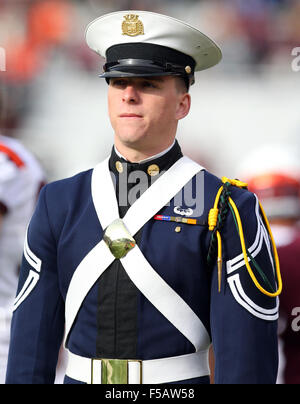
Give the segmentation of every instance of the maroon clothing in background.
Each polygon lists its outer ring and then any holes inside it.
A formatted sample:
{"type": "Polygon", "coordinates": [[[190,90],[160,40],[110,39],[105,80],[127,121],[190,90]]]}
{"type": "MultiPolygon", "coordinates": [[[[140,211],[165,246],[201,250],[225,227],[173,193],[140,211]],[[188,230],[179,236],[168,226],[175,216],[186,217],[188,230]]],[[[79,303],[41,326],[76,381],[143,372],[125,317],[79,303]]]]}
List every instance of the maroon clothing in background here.
{"type": "Polygon", "coordinates": [[[300,384],[300,330],[298,330],[300,326],[300,230],[294,239],[287,245],[278,246],[278,253],[280,262],[281,272],[283,283],[283,290],[280,296],[280,312],[282,317],[287,319],[286,328],[280,336],[283,342],[284,356],[286,361],[283,375],[285,384],[300,384]]]}

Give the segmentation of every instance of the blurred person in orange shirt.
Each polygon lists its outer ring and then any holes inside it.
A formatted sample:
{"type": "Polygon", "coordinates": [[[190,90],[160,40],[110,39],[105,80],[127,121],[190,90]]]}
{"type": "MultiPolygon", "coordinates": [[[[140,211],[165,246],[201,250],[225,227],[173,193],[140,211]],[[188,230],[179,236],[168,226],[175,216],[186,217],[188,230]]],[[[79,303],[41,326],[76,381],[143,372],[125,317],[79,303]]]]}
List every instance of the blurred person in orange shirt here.
{"type": "Polygon", "coordinates": [[[23,35],[18,32],[12,32],[9,39],[4,45],[7,55],[7,59],[6,80],[19,84],[30,82],[41,70],[45,65],[48,60],[48,51],[54,47],[63,45],[69,34],[71,27],[72,11],[73,7],[71,3],[65,0],[40,0],[38,1],[28,2],[27,7],[23,5],[25,33],[23,35]]]}
{"type": "Polygon", "coordinates": [[[72,3],[65,0],[45,0],[43,1],[37,1],[29,8],[27,17],[28,25],[28,38],[31,43],[36,46],[41,45],[41,46],[48,45],[58,45],[63,43],[66,39],[71,27],[72,3]]]}

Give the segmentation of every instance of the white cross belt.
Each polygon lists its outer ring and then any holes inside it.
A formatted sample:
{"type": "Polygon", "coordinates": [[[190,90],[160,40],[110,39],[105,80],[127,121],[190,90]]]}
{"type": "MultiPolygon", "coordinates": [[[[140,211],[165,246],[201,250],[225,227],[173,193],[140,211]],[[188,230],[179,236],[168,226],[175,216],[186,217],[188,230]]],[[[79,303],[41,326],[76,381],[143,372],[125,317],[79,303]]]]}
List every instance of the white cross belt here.
{"type": "MultiPolygon", "coordinates": [[[[206,350],[211,340],[206,329],[201,321],[191,308],[185,302],[158,274],[144,256],[139,247],[135,246],[121,261],[124,268],[132,281],[144,296],[194,345],[195,351],[206,350]]],[[[190,181],[192,177],[202,170],[201,166],[186,157],[182,157],[148,189],[142,195],[129,209],[122,221],[133,236],[164,206],[190,181]]],[[[76,269],[70,283],[66,299],[66,325],[65,342],[68,336],[83,301],[91,288],[101,275],[115,259],[103,240],[89,252],[76,269]]],[[[110,223],[119,218],[118,205],[112,180],[108,166],[108,158],[105,161],[96,166],[93,172],[91,184],[93,201],[102,229],[106,228],[110,223]]]]}

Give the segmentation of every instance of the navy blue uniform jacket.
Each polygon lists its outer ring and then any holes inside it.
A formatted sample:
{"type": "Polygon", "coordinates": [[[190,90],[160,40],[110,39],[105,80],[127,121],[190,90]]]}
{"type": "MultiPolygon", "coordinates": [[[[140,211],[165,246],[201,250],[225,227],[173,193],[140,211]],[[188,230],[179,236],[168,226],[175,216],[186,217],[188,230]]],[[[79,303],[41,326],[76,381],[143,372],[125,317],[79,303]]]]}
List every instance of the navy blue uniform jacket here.
{"type": "MultiPolygon", "coordinates": [[[[177,223],[150,219],[136,236],[140,248],[147,259],[158,273],[187,303],[202,321],[211,337],[215,354],[215,383],[275,383],[277,371],[277,319],[278,299],[265,296],[254,286],[241,257],[241,245],[230,211],[222,231],[223,253],[222,288],[219,294],[216,265],[210,271],[207,265],[207,255],[211,234],[206,225],[181,224],[181,231],[176,232],[177,223]]],[[[45,384],[53,383],[58,355],[64,332],[64,310],[66,294],[74,271],[85,256],[102,238],[103,232],[96,214],[91,194],[91,169],[73,177],[49,184],[42,189],[36,210],[29,225],[12,324],[10,349],[7,373],[7,383],[45,384]]],[[[115,260],[92,287],[81,307],[67,342],[67,347],[71,352],[86,357],[155,359],[186,354],[194,352],[193,346],[138,290],[128,277],[119,261],[115,260]]],[[[238,206],[243,224],[248,248],[274,286],[274,269],[269,238],[260,218],[256,196],[246,190],[232,187],[230,195],[238,206]]],[[[222,184],[220,179],[204,170],[201,175],[204,182],[202,196],[203,208],[196,218],[207,223],[208,213],[214,202],[217,191],[222,184]]],[[[175,149],[156,162],[165,169],[180,157],[180,149],[177,143],[175,149]]],[[[158,213],[176,217],[174,199],[158,213]]],[[[133,171],[137,169],[147,171],[147,164],[138,165],[128,163],[128,170],[133,171]]],[[[189,383],[209,383],[208,376],[183,382],[189,383]]],[[[116,172],[114,163],[118,158],[113,151],[110,163],[112,171],[116,172]]],[[[65,383],[77,383],[66,376],[65,383]]],[[[194,177],[191,181],[193,189],[197,186],[194,177]]]]}

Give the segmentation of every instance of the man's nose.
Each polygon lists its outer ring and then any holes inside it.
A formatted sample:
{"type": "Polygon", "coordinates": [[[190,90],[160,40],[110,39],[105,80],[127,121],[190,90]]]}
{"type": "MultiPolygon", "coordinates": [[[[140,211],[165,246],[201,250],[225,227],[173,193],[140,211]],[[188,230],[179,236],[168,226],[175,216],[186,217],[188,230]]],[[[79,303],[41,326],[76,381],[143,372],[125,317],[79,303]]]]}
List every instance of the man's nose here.
{"type": "Polygon", "coordinates": [[[134,103],[138,101],[139,97],[138,92],[134,85],[128,84],[130,85],[127,85],[123,92],[123,101],[129,103],[134,103]]]}

